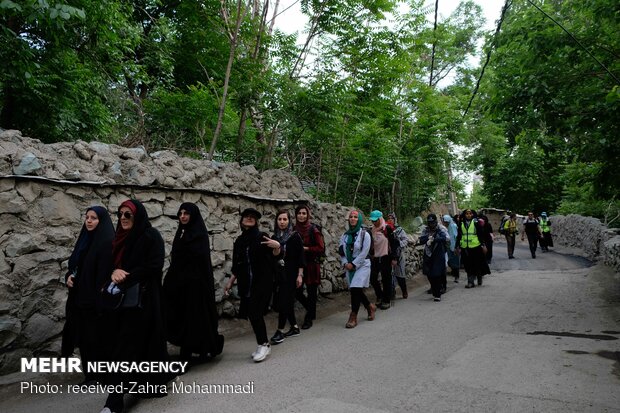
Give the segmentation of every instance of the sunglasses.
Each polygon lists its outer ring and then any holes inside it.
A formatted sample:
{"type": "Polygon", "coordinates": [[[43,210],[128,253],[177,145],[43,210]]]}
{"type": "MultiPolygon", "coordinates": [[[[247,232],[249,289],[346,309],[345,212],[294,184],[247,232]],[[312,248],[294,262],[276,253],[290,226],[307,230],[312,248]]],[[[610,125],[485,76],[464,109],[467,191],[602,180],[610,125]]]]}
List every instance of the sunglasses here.
{"type": "Polygon", "coordinates": [[[130,219],[134,216],[129,211],[125,211],[124,213],[120,211],[117,211],[116,216],[117,214],[118,219],[120,219],[124,217],[126,219],[130,219]]]}

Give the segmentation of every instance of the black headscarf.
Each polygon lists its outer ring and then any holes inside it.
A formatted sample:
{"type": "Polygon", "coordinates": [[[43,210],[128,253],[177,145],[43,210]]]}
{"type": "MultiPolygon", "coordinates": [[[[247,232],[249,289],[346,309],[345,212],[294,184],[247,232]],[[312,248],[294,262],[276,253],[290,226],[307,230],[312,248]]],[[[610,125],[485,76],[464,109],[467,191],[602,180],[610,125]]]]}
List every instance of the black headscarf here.
{"type": "Polygon", "coordinates": [[[91,210],[95,212],[99,220],[97,227],[92,231],[88,231],[85,224],[83,224],[75,246],[68,262],[68,275],[74,274],[76,271],[80,260],[84,259],[83,255],[92,247],[90,246],[98,247],[104,243],[109,243],[114,236],[114,228],[109,215],[106,209],[100,206],[91,206],[86,211],[86,213],[91,210]]]}
{"type": "Polygon", "coordinates": [[[244,228],[242,224],[243,218],[248,215],[253,215],[246,212],[250,209],[245,209],[240,218],[239,224],[242,232],[240,236],[238,237],[236,242],[238,242],[240,246],[248,247],[252,241],[258,237],[260,233],[258,219],[254,214],[255,220],[255,225],[248,228],[244,228]]]}
{"type": "MultiPolygon", "coordinates": [[[[173,241],[171,255],[173,259],[178,255],[181,249],[191,249],[197,245],[193,241],[200,238],[206,239],[207,247],[209,244],[208,235],[208,231],[197,205],[193,203],[186,202],[181,204],[176,216],[180,216],[181,209],[188,212],[190,216],[189,222],[186,224],[181,224],[180,222],[173,241]]],[[[192,251],[196,253],[201,253],[204,251],[192,251]]]]}

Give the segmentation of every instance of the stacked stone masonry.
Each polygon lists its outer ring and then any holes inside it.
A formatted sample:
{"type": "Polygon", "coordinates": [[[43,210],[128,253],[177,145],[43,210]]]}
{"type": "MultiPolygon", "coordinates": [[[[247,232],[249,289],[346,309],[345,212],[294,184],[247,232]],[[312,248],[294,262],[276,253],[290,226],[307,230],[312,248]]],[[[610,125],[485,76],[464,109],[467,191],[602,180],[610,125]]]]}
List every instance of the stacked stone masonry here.
{"type": "MultiPolygon", "coordinates": [[[[233,241],[239,234],[239,210],[252,206],[262,212],[261,229],[271,234],[276,211],[282,207],[292,209],[299,203],[309,203],[317,223],[322,225],[327,248],[327,259],[323,269],[321,292],[327,294],[345,289],[337,253],[337,245],[350,209],[339,204],[316,203],[304,192],[297,178],[282,171],[267,171],[260,173],[253,167],[183,158],[170,151],[149,154],[142,148],[127,148],[95,142],[59,143],[48,145],[21,135],[18,131],[0,130],[0,375],[17,370],[20,357],[58,355],[65,311],[66,289],[63,283],[68,260],[80,230],[86,208],[92,205],[102,205],[113,213],[121,202],[129,198],[136,198],[144,203],[152,223],[162,234],[169,254],[177,224],[176,213],[181,202],[195,202],[200,208],[210,233],[218,309],[224,316],[235,316],[239,302],[233,298],[223,298],[223,287],[230,272],[233,241]]],[[[410,276],[419,270],[420,253],[416,248],[407,248],[407,265],[410,276]]]]}

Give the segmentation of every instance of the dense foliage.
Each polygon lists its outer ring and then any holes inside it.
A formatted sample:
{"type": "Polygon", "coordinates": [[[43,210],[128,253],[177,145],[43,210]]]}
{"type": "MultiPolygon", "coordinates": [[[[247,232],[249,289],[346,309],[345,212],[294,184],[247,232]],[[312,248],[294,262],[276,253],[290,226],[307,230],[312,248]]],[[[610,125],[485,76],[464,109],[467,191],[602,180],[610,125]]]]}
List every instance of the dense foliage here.
{"type": "Polygon", "coordinates": [[[611,222],[618,217],[620,186],[620,148],[617,143],[620,130],[620,81],[620,3],[612,0],[573,0],[536,2],[521,0],[511,1],[492,56],[488,78],[484,79],[479,109],[482,116],[500,126],[500,130],[483,138],[480,153],[473,163],[480,166],[485,181],[484,192],[494,205],[518,210],[533,209],[538,212],[545,210],[600,216],[611,222]]]}
{"type": "Polygon", "coordinates": [[[466,0],[451,14],[433,21],[435,4],[419,0],[300,0],[309,22],[299,37],[277,31],[279,2],[231,0],[168,1],[154,0],[0,0],[0,127],[17,129],[46,142],[83,139],[144,146],[150,150],[168,148],[186,155],[255,165],[259,168],[285,168],[298,175],[305,187],[320,200],[355,205],[364,209],[396,210],[402,217],[415,216],[433,201],[446,202],[449,191],[461,192],[471,170],[480,173],[484,184],[476,187],[468,205],[481,203],[518,210],[575,211],[602,216],[611,212],[618,193],[618,110],[620,99],[617,77],[619,72],[618,3],[611,0],[534,1],[564,26],[588,51],[527,0],[509,1],[499,34],[484,33],[480,7],[466,0]],[[470,64],[484,35],[491,59],[470,110],[464,114],[480,71],[470,64]]]}

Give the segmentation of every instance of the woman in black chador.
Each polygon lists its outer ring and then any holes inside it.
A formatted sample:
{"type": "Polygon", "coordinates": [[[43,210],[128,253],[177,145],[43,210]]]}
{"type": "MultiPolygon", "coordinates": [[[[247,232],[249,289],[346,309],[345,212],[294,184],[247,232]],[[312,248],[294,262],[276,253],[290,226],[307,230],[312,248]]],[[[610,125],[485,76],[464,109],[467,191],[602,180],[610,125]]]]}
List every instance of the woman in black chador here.
{"type": "MultiPolygon", "coordinates": [[[[134,362],[153,361],[167,361],[168,358],[161,304],[161,284],[165,253],[164,242],[159,232],[151,226],[145,207],[138,200],[127,200],[122,203],[117,212],[119,221],[112,247],[113,270],[108,284],[104,286],[102,294],[115,304],[106,317],[106,332],[109,342],[109,360],[134,362]],[[139,284],[140,299],[130,300],[131,294],[139,284]],[[113,299],[124,295],[126,299],[122,301],[113,299]]],[[[106,384],[117,385],[124,383],[124,392],[129,390],[127,383],[135,382],[147,389],[146,393],[137,395],[141,397],[160,397],[166,395],[165,383],[173,377],[166,373],[131,373],[109,373],[106,378],[106,384]]],[[[102,412],[120,412],[124,411],[123,393],[112,392],[109,396],[102,412]]]]}
{"type": "MultiPolygon", "coordinates": [[[[107,210],[99,206],[92,206],[86,210],[85,220],[74,249],[69,259],[68,268],[65,280],[69,292],[66,306],[67,310],[65,327],[63,333],[61,352],[61,357],[70,357],[76,345],[80,350],[82,366],[86,366],[87,362],[102,360],[101,331],[101,301],[98,292],[102,285],[107,281],[112,269],[112,241],[114,237],[114,228],[107,210]]],[[[85,370],[85,382],[99,379],[85,370]]]]}
{"type": "Polygon", "coordinates": [[[224,337],[218,333],[218,315],[215,303],[214,280],[209,241],[207,229],[197,205],[193,203],[182,203],[178,212],[179,225],[173,241],[170,266],[163,285],[167,326],[167,338],[169,342],[180,347],[181,359],[190,361],[192,353],[199,354],[202,361],[222,353],[224,337]]]}

